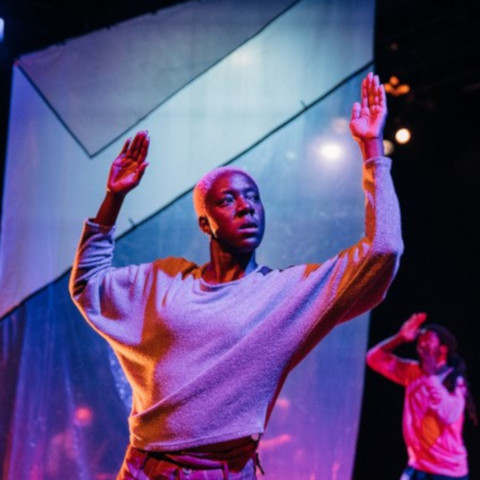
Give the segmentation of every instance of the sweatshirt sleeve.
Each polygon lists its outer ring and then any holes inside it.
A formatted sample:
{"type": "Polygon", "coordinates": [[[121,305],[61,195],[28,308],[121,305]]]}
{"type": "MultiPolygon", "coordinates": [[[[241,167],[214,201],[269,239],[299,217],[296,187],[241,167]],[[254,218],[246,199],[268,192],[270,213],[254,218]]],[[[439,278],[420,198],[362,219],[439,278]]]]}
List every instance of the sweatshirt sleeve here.
{"type": "Polygon", "coordinates": [[[445,424],[452,424],[458,419],[465,409],[465,386],[463,378],[458,378],[456,388],[450,393],[437,375],[432,375],[426,379],[424,383],[427,389],[430,399],[430,409],[435,412],[438,419],[445,424]]]}
{"type": "Polygon", "coordinates": [[[144,308],[143,303],[137,300],[143,296],[137,290],[142,288],[142,282],[136,281],[142,270],[140,266],[133,265],[121,268],[112,267],[115,228],[103,226],[87,220],[84,226],[72,269],[69,284],[70,295],[84,317],[102,335],[123,341],[127,338],[132,342],[136,341],[135,331],[140,331],[141,325],[136,325],[143,317],[142,312],[144,308]],[[126,319],[136,319],[127,322],[126,319]]]}
{"type": "Polygon", "coordinates": [[[112,267],[114,244],[114,238],[115,226],[108,227],[97,224],[90,220],[87,220],[84,225],[74,261],[69,283],[69,287],[70,293],[74,301],[80,297],[90,279],[98,275],[104,275],[108,269],[112,267]]]}
{"type": "Polygon", "coordinates": [[[418,373],[418,363],[410,360],[402,359],[392,353],[383,351],[379,348],[373,347],[367,354],[366,360],[369,367],[386,378],[405,387],[407,386],[412,376],[412,372],[417,371],[418,373]]]}
{"type": "Polygon", "coordinates": [[[303,332],[303,341],[294,360],[294,364],[298,363],[318,341],[336,325],[356,317],[375,307],[384,299],[397,271],[403,248],[399,206],[390,173],[391,159],[384,157],[368,159],[363,166],[363,187],[365,194],[365,235],[359,242],[322,264],[305,266],[302,276],[296,284],[301,303],[314,313],[314,321],[305,326],[307,330],[303,332]]]}
{"type": "Polygon", "coordinates": [[[400,257],[403,252],[403,243],[401,233],[400,210],[391,175],[391,159],[384,157],[368,159],[364,164],[363,173],[363,187],[365,194],[365,236],[360,242],[340,254],[338,260],[339,269],[343,266],[345,274],[341,277],[338,293],[338,301],[346,300],[346,309],[342,314],[338,321],[345,321],[357,316],[371,309],[380,303],[385,297],[398,269],[400,257]]]}

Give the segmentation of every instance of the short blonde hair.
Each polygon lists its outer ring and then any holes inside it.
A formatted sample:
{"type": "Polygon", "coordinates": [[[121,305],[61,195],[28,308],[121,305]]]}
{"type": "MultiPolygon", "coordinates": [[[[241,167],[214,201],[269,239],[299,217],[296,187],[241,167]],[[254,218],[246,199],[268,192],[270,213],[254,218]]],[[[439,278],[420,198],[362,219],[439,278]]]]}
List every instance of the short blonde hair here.
{"type": "Polygon", "coordinates": [[[226,173],[239,173],[244,175],[252,180],[256,184],[255,180],[245,171],[237,167],[225,166],[218,167],[208,172],[198,181],[193,190],[193,201],[194,207],[197,217],[202,217],[206,216],[206,197],[216,179],[226,173]]]}

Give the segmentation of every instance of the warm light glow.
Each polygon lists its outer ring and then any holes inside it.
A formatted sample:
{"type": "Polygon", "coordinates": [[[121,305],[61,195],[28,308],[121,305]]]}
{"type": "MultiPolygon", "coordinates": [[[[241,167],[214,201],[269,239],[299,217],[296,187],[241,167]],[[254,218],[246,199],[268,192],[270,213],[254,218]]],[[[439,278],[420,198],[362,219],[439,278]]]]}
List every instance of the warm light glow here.
{"type": "Polygon", "coordinates": [[[398,96],[406,94],[410,92],[410,86],[407,84],[401,84],[399,78],[394,75],[390,77],[388,82],[384,86],[386,93],[394,96],[398,96]]]}
{"type": "Polygon", "coordinates": [[[394,144],[390,140],[386,139],[383,140],[384,151],[386,156],[391,156],[394,151],[394,144]]]}
{"type": "Polygon", "coordinates": [[[408,143],[411,138],[411,132],[406,128],[400,128],[395,134],[395,140],[400,144],[404,144],[408,143]]]}
{"type": "Polygon", "coordinates": [[[88,425],[92,422],[93,418],[93,413],[91,409],[89,407],[85,406],[80,406],[75,409],[74,418],[74,423],[79,426],[83,426],[88,425]]]}
{"type": "Polygon", "coordinates": [[[387,83],[388,84],[385,84],[385,92],[394,96],[398,96],[403,95],[409,92],[410,90],[410,86],[406,84],[400,85],[397,87],[395,87],[387,83]]]}
{"type": "Polygon", "coordinates": [[[397,86],[399,84],[399,80],[398,77],[394,76],[391,76],[389,80],[389,83],[394,86],[397,86]]]}

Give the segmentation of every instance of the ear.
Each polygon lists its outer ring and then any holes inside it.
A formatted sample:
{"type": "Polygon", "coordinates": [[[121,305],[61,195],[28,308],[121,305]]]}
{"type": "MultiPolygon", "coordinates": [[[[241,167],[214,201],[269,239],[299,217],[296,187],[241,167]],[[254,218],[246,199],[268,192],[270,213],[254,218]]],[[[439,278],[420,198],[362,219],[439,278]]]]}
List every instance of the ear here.
{"type": "Polygon", "coordinates": [[[200,228],[202,232],[210,236],[214,235],[213,234],[210,224],[207,217],[205,216],[200,216],[198,219],[198,223],[200,228]]]}

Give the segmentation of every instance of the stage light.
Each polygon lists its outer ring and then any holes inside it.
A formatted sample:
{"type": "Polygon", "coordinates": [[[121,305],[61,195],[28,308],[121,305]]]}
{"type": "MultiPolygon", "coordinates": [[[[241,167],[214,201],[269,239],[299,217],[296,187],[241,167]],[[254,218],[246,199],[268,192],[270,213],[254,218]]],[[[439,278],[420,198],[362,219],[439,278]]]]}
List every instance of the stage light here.
{"type": "Polygon", "coordinates": [[[406,128],[400,128],[395,134],[395,140],[400,144],[405,144],[409,142],[411,138],[411,132],[406,128]]]}
{"type": "Polygon", "coordinates": [[[339,144],[331,142],[320,144],[317,151],[321,159],[331,162],[337,161],[341,156],[342,152],[342,148],[339,144]]]}
{"type": "Polygon", "coordinates": [[[395,76],[391,76],[388,82],[386,82],[384,86],[385,88],[386,93],[387,93],[394,96],[398,96],[403,95],[409,92],[410,92],[410,86],[407,84],[400,84],[400,80],[395,76]]]}
{"type": "Polygon", "coordinates": [[[4,36],[4,27],[5,23],[3,18],[0,17],[0,42],[3,42],[4,36]]]}
{"type": "Polygon", "coordinates": [[[390,156],[394,151],[394,144],[390,140],[386,139],[383,140],[384,151],[386,156],[390,156]]]}

